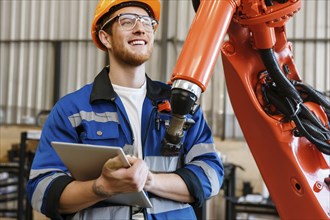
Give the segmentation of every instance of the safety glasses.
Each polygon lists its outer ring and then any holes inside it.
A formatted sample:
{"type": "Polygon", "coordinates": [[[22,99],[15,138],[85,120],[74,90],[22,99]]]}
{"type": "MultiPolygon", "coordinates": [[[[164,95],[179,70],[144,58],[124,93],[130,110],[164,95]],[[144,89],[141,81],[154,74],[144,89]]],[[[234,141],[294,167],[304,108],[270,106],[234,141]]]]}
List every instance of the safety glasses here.
{"type": "Polygon", "coordinates": [[[153,32],[158,24],[158,21],[153,18],[148,16],[140,15],[132,13],[121,13],[123,14],[118,14],[118,15],[112,18],[105,22],[101,28],[101,30],[112,21],[114,21],[117,19],[123,31],[129,31],[133,30],[136,25],[138,20],[142,23],[144,27],[147,32],[153,32]]]}

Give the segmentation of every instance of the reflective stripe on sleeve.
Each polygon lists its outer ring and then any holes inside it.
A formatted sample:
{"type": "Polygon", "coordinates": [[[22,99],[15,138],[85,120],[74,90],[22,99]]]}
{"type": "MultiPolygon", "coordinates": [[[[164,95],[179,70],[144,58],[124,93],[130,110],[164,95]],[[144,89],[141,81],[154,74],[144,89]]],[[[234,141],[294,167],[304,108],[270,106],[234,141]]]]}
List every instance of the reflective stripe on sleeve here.
{"type": "Polygon", "coordinates": [[[214,196],[214,195],[218,194],[218,193],[220,189],[220,184],[218,178],[218,176],[215,170],[205,162],[203,161],[194,161],[189,163],[189,164],[195,165],[201,168],[204,172],[209,180],[212,189],[210,197],[214,196]]]}
{"type": "Polygon", "coordinates": [[[201,155],[209,153],[216,153],[215,147],[214,143],[202,143],[195,145],[191,148],[186,156],[185,161],[186,164],[192,161],[193,159],[194,158],[201,155]]]}
{"type": "MultiPolygon", "coordinates": [[[[63,173],[63,170],[54,168],[51,168],[47,169],[31,169],[29,177],[29,179],[33,179],[39,176],[40,175],[41,175],[52,172],[56,172],[58,171],[63,173]]],[[[68,172],[67,175],[70,175],[71,176],[68,172]]]]}
{"type": "Polygon", "coordinates": [[[33,192],[31,204],[34,209],[40,212],[41,212],[41,209],[44,195],[45,191],[50,183],[59,176],[66,175],[65,173],[57,173],[50,176],[48,176],[42,179],[38,184],[34,192],[33,192]]]}

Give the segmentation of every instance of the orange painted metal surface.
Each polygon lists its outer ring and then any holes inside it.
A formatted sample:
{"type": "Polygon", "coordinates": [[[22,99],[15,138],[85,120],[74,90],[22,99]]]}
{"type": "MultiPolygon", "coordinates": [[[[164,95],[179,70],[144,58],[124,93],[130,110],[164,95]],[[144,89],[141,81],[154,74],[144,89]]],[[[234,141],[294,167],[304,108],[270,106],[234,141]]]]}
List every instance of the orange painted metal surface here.
{"type": "MultiPolygon", "coordinates": [[[[205,90],[209,81],[221,46],[222,57],[228,91],[235,113],[251,151],[278,211],[282,219],[330,219],[330,189],[325,180],[330,176],[330,157],[323,154],[304,137],[295,137],[292,132],[295,125],[292,121],[282,122],[282,115],[268,115],[263,108],[261,89],[262,73],[265,68],[257,49],[273,48],[275,55],[280,67],[286,64],[290,70],[289,79],[301,80],[293,60],[291,43],[286,40],[284,23],[300,9],[301,0],[290,0],[285,3],[280,4],[275,1],[273,6],[266,6],[263,1],[257,0],[228,1],[224,0],[206,0],[201,3],[171,78],[172,82],[179,79],[187,80],[196,84],[205,90]],[[228,32],[229,40],[223,43],[224,36],[228,32]]],[[[306,104],[321,120],[326,127],[329,120],[320,107],[314,103],[306,104]]]]}
{"type": "MultiPolygon", "coordinates": [[[[307,139],[303,138],[294,137],[292,129],[295,125],[290,122],[285,123],[281,122],[281,116],[275,117],[267,115],[262,108],[259,97],[261,92],[258,88],[258,83],[259,73],[263,72],[265,68],[259,56],[257,51],[251,48],[249,38],[250,35],[248,29],[233,23],[228,32],[230,36],[230,40],[224,43],[222,55],[228,92],[236,115],[247,142],[264,180],[269,190],[271,196],[282,219],[330,219],[330,193],[329,188],[324,183],[324,178],[328,177],[330,170],[328,162],[330,158],[324,155],[313,146],[307,139]],[[230,44],[235,50],[234,54],[226,52],[226,44],[230,44]]],[[[285,62],[292,56],[289,49],[286,47],[276,53],[281,66],[285,62]]],[[[315,106],[315,111],[326,122],[324,114],[315,106]]],[[[291,72],[293,78],[300,78],[296,73],[291,72]]]]}
{"type": "Polygon", "coordinates": [[[201,2],[195,18],[189,32],[182,50],[172,74],[171,80],[172,82],[178,79],[186,80],[196,84],[204,91],[211,76],[212,72],[220,51],[221,45],[226,34],[226,31],[231,21],[232,16],[235,11],[236,2],[233,0],[218,0],[214,1],[206,0],[202,0],[201,2]]]}

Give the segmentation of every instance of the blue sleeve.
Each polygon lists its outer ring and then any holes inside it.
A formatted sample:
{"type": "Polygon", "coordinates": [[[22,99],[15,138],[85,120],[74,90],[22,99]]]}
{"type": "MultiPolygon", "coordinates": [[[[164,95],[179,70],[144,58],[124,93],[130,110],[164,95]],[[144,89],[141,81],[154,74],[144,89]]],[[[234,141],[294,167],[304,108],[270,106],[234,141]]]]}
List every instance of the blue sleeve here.
{"type": "MultiPolygon", "coordinates": [[[[33,208],[38,211],[53,219],[58,219],[59,217],[57,210],[60,196],[66,185],[73,181],[72,177],[68,175],[68,171],[51,145],[51,141],[73,142],[77,142],[78,138],[76,130],[71,124],[67,114],[61,106],[61,101],[55,105],[48,117],[44,127],[43,128],[41,138],[31,167],[29,180],[27,184],[27,195],[33,208]]],[[[66,109],[70,108],[67,105],[66,109]]]]}
{"type": "Polygon", "coordinates": [[[216,195],[219,191],[223,182],[224,170],[222,163],[216,151],[211,131],[204,118],[200,107],[193,117],[195,124],[191,126],[187,132],[183,143],[184,151],[182,156],[185,166],[175,172],[184,180],[190,193],[195,199],[195,205],[198,206],[202,205],[206,199],[216,195]]]}

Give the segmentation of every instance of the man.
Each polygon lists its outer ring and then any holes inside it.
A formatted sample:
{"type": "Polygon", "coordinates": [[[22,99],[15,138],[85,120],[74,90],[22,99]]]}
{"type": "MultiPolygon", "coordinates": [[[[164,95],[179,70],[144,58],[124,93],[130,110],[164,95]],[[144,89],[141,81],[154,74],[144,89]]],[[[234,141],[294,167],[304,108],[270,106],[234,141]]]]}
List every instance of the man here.
{"type": "Polygon", "coordinates": [[[217,194],[222,183],[223,175],[223,167],[215,151],[211,133],[199,108],[191,117],[196,122],[185,134],[180,156],[168,157],[161,155],[161,143],[166,131],[165,122],[169,120],[169,111],[158,108],[169,99],[170,87],[164,83],[153,81],[145,74],[145,63],[151,56],[154,40],[154,35],[160,15],[160,2],[156,0],[140,0],[136,1],[118,0],[101,0],[96,8],[92,29],[92,37],[97,47],[108,52],[110,65],[104,68],[95,79],[93,83],[85,86],[79,90],[62,98],[54,107],[45,124],[39,146],[34,159],[27,188],[32,207],[53,219],[71,218],[76,219],[126,219],[137,218],[134,214],[135,207],[109,204],[103,200],[119,193],[146,191],[154,207],[142,210],[145,219],[196,219],[192,205],[200,205],[208,198],[217,194]],[[51,146],[50,141],[83,143],[122,147],[127,154],[135,155],[127,158],[132,166],[128,168],[110,169],[105,166],[100,176],[96,180],[82,181],[74,180],[51,146]]]}

